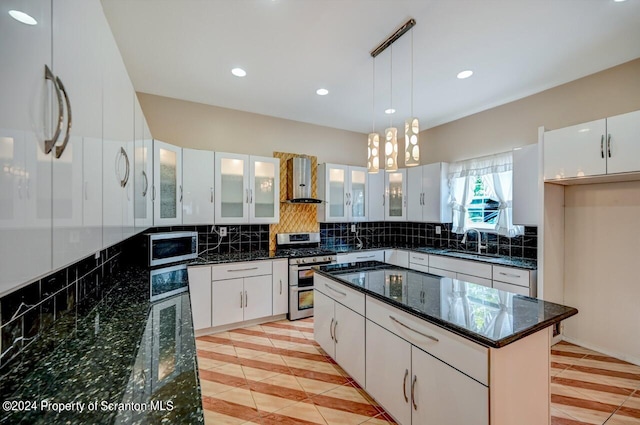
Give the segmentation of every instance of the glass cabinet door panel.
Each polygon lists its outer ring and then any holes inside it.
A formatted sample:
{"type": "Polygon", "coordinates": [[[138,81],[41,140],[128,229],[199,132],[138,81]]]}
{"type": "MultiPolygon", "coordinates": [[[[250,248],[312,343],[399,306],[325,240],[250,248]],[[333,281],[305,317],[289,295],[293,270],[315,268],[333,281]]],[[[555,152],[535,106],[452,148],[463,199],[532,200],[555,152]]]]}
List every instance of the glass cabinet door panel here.
{"type": "Polygon", "coordinates": [[[246,202],[244,198],[249,196],[245,193],[244,180],[245,160],[239,159],[221,158],[221,210],[220,212],[222,217],[242,218],[244,214],[243,204],[246,202]]]}
{"type": "Polygon", "coordinates": [[[358,218],[366,218],[366,212],[365,208],[366,202],[366,188],[367,172],[366,170],[352,169],[350,173],[351,181],[351,190],[350,194],[351,208],[351,217],[355,219],[358,218]]]}
{"type": "Polygon", "coordinates": [[[346,174],[344,169],[330,168],[329,171],[329,211],[330,217],[345,217],[345,180],[346,174]]]}
{"type": "Polygon", "coordinates": [[[175,151],[164,149],[161,148],[159,152],[160,166],[160,218],[175,218],[177,213],[177,155],[175,151]]]}
{"type": "Polygon", "coordinates": [[[275,216],[275,205],[279,200],[275,199],[276,189],[275,185],[276,165],[272,162],[255,161],[253,165],[254,169],[254,186],[251,195],[253,199],[250,200],[254,203],[254,212],[253,216],[257,218],[267,218],[275,216]]]}
{"type": "Polygon", "coordinates": [[[389,208],[389,217],[402,217],[403,213],[403,189],[402,174],[398,173],[390,173],[389,176],[389,186],[388,190],[389,208]]]}

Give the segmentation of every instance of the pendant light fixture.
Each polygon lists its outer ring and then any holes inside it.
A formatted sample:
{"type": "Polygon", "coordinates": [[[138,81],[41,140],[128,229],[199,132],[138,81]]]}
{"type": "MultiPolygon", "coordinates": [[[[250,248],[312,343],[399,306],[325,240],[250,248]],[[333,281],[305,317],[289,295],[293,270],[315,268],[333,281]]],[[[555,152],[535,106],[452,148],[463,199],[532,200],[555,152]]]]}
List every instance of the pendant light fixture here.
{"type": "MultiPolygon", "coordinates": [[[[412,38],[411,49],[411,56],[412,60],[411,67],[411,118],[405,122],[405,138],[406,142],[405,155],[405,162],[407,166],[419,165],[419,160],[418,133],[419,127],[417,118],[413,118],[413,40],[412,38]],[[409,145],[411,145],[411,152],[409,152],[409,145]]],[[[410,19],[393,33],[392,35],[370,52],[375,62],[375,57],[391,46],[390,63],[390,103],[389,107],[385,112],[391,115],[395,112],[393,108],[393,51],[392,44],[416,24],[415,19],[410,19]]],[[[397,129],[393,127],[393,121],[391,116],[389,128],[385,129],[384,138],[385,162],[385,171],[390,172],[397,171],[398,167],[397,154],[398,156],[397,133],[397,129]]],[[[369,159],[373,158],[371,148],[373,143],[372,138],[376,133],[369,134],[369,159]]],[[[371,167],[368,167],[371,173],[377,171],[371,171],[371,167]]],[[[374,81],[375,79],[375,68],[374,70],[374,81]]]]}
{"type": "Polygon", "coordinates": [[[411,117],[405,121],[405,166],[410,167],[419,165],[420,161],[420,154],[418,142],[419,126],[418,118],[414,116],[413,111],[413,50],[413,31],[411,31],[411,90],[410,94],[411,102],[411,117]]]}
{"type": "Polygon", "coordinates": [[[372,113],[373,117],[372,128],[372,132],[368,136],[368,159],[367,168],[368,172],[374,174],[379,172],[380,150],[380,135],[375,132],[375,59],[374,57],[373,66],[373,72],[372,113]]]}

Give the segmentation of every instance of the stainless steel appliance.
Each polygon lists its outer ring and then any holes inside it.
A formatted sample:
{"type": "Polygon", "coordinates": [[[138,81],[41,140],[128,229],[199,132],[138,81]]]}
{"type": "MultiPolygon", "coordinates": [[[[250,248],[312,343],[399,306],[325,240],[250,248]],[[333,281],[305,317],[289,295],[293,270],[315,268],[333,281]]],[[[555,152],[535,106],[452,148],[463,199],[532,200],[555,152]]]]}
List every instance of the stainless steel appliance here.
{"type": "Polygon", "coordinates": [[[319,199],[312,198],[312,184],[311,180],[312,172],[310,159],[305,157],[295,157],[288,160],[287,167],[287,174],[288,178],[287,187],[287,198],[289,203],[320,203],[323,202],[319,199]]]}
{"type": "Polygon", "coordinates": [[[198,232],[167,232],[165,233],[147,233],[147,238],[148,266],[154,266],[166,264],[197,258],[198,252],[198,232]]]}
{"type": "Polygon", "coordinates": [[[178,265],[154,269],[150,271],[150,300],[154,301],[172,296],[182,292],[188,291],[188,281],[187,264],[180,264],[178,265]]]}
{"type": "Polygon", "coordinates": [[[313,300],[314,278],[313,266],[325,264],[335,263],[337,257],[334,251],[320,249],[320,233],[287,233],[277,235],[277,246],[278,254],[289,256],[289,311],[288,316],[289,320],[295,320],[313,316],[313,300]]]}

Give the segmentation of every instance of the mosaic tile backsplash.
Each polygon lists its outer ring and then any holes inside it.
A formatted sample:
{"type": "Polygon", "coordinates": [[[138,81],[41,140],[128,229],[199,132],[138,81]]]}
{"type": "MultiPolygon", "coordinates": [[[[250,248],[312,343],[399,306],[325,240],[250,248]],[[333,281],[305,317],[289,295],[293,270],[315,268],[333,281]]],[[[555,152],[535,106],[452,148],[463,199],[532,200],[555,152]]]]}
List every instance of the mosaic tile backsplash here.
{"type": "MultiPolygon", "coordinates": [[[[451,224],[400,222],[364,222],[360,223],[320,223],[321,244],[324,248],[337,250],[358,248],[360,243],[363,249],[392,246],[397,247],[429,247],[471,251],[475,252],[477,248],[477,234],[473,232],[469,233],[465,244],[461,243],[463,235],[451,232],[451,224]],[[441,233],[436,235],[436,226],[441,226],[441,233]],[[351,224],[356,225],[356,232],[351,232],[351,224]]],[[[525,227],[525,234],[511,238],[500,236],[494,233],[482,232],[482,243],[487,245],[486,253],[516,258],[537,259],[537,227],[525,227]]]]}

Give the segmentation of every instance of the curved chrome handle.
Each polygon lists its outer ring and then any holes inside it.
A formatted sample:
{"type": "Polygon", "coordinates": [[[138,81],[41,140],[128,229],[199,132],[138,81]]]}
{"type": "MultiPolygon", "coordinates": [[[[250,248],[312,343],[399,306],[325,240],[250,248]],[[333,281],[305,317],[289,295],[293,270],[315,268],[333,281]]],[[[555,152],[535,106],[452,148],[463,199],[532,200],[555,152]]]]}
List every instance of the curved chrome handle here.
{"type": "Polygon", "coordinates": [[[415,374],[412,381],[411,390],[411,398],[414,411],[415,410],[417,410],[417,406],[418,407],[415,401],[415,385],[417,381],[417,377],[415,374]]]}
{"type": "Polygon", "coordinates": [[[282,295],[282,279],[280,279],[279,282],[280,283],[280,287],[279,294],[282,295]]]}
{"type": "Polygon", "coordinates": [[[180,197],[179,202],[182,202],[183,200],[183,186],[181,185],[179,186],[180,192],[180,197]]]}
{"type": "Polygon", "coordinates": [[[406,369],[403,381],[403,393],[405,401],[406,402],[408,403],[409,400],[407,395],[406,388],[407,376],[408,378],[409,373],[408,369],[406,369]]]}
{"type": "Polygon", "coordinates": [[[338,321],[336,320],[334,324],[333,335],[334,333],[334,339],[336,343],[338,343],[337,336],[337,331],[336,333],[337,329],[338,321]]]}
{"type": "Polygon", "coordinates": [[[144,189],[142,193],[142,196],[145,197],[148,191],[148,178],[146,173],[143,169],[142,174],[143,178],[144,177],[145,184],[144,189]]]}
{"type": "Polygon", "coordinates": [[[121,160],[123,157],[123,152],[124,150],[121,146],[121,150],[116,154],[115,171],[116,176],[119,182],[121,187],[123,187],[123,179],[120,175],[120,164],[121,160]]]}
{"type": "Polygon", "coordinates": [[[325,283],[325,287],[332,290],[333,291],[344,296],[347,296],[347,293],[340,291],[336,289],[325,283]]]}
{"type": "Polygon", "coordinates": [[[607,147],[608,157],[611,158],[611,134],[608,134],[607,143],[607,147]]]}
{"type": "Polygon", "coordinates": [[[56,81],[61,91],[65,98],[66,105],[67,111],[67,126],[66,130],[65,137],[61,146],[57,146],[55,154],[56,158],[60,158],[66,148],[67,144],[69,140],[72,123],[72,113],[69,96],[62,82],[59,77],[56,77],[56,81]]]}
{"type": "Polygon", "coordinates": [[[384,193],[382,194],[382,198],[383,200],[382,205],[385,206],[385,204],[386,198],[384,193]]]}
{"type": "Polygon", "coordinates": [[[248,294],[246,290],[245,292],[245,308],[247,307],[248,303],[248,294]]]}
{"type": "Polygon", "coordinates": [[[57,142],[63,127],[64,117],[63,104],[60,89],[53,74],[47,65],[45,65],[45,80],[51,80],[55,89],[56,95],[58,102],[58,124],[54,134],[52,138],[45,140],[44,146],[45,150],[45,154],[49,154],[57,142]]]}
{"type": "Polygon", "coordinates": [[[414,329],[403,323],[397,319],[393,316],[389,315],[389,318],[393,321],[406,328],[416,333],[434,341],[435,342],[439,342],[439,339],[430,335],[421,332],[414,329]]]}
{"type": "MultiPolygon", "coordinates": [[[[123,147],[121,147],[120,153],[122,158],[123,157],[124,157],[126,162],[126,169],[124,178],[121,180],[120,185],[124,188],[128,182],[130,169],[130,165],[127,153],[123,147]]],[[[119,167],[119,161],[118,163],[118,169],[119,167]]]]}
{"type": "Polygon", "coordinates": [[[333,317],[331,320],[330,327],[329,327],[331,339],[334,340],[333,329],[333,324],[335,319],[333,317]]]}
{"type": "Polygon", "coordinates": [[[243,294],[241,290],[240,295],[240,308],[243,308],[243,294]]]}
{"type": "Polygon", "coordinates": [[[604,135],[602,135],[601,138],[601,158],[604,158],[604,135]]]}

